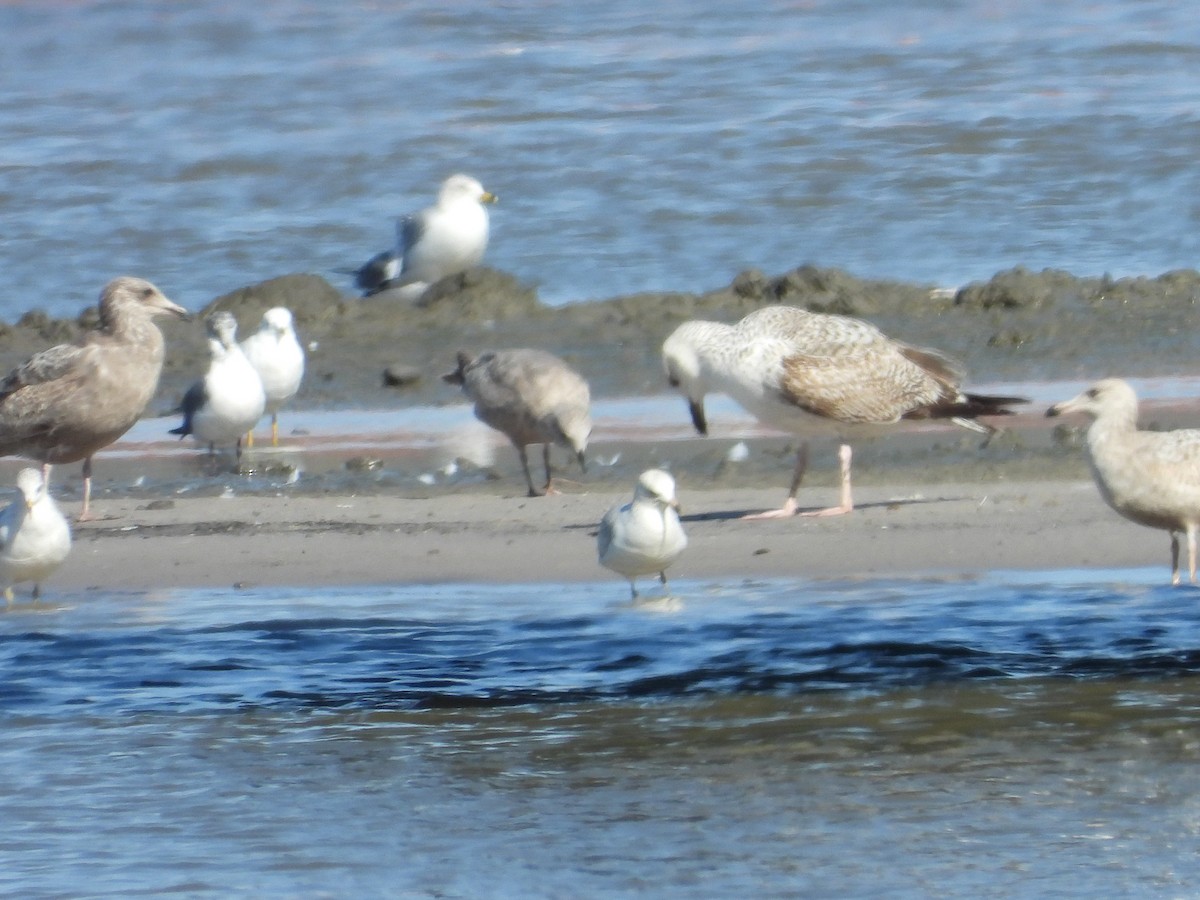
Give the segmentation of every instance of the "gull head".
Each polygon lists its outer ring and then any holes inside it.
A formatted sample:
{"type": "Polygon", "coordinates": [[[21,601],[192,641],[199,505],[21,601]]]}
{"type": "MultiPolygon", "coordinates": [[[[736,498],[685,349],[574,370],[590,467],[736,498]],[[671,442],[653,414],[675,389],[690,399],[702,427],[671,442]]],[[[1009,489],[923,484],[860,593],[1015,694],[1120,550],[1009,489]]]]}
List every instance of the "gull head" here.
{"type": "Polygon", "coordinates": [[[592,429],[592,423],[590,415],[585,409],[576,413],[569,411],[558,416],[557,426],[564,443],[570,447],[576,458],[583,472],[586,473],[586,451],[592,429]]]}
{"type": "Polygon", "coordinates": [[[274,307],[266,311],[263,315],[260,330],[269,332],[281,338],[287,335],[293,329],[293,315],[286,307],[274,307]]]}
{"type": "Polygon", "coordinates": [[[1116,417],[1132,423],[1136,421],[1138,403],[1136,393],[1124,379],[1108,378],[1098,381],[1074,398],[1052,405],[1046,412],[1048,418],[1073,413],[1083,413],[1094,419],[1116,417]]]}
{"type": "Polygon", "coordinates": [[[99,303],[100,316],[102,324],[111,326],[115,318],[125,313],[153,317],[161,315],[170,315],[188,321],[191,317],[187,310],[167,298],[157,287],[147,280],[130,276],[120,276],[110,281],[101,292],[99,303]]]}
{"type": "Polygon", "coordinates": [[[438,205],[445,205],[462,202],[487,203],[498,203],[498,196],[484,189],[482,185],[477,179],[465,174],[455,174],[446,179],[441,185],[438,196],[438,205]]]}
{"type": "Polygon", "coordinates": [[[674,479],[669,473],[661,469],[651,469],[644,472],[639,476],[634,495],[635,501],[650,502],[664,509],[671,508],[679,511],[679,504],[676,496],[674,479]]]}
{"type": "Polygon", "coordinates": [[[16,485],[22,495],[24,503],[27,509],[32,510],[41,499],[46,496],[46,486],[40,470],[31,466],[20,470],[16,480],[16,485]]]}
{"type": "Polygon", "coordinates": [[[210,315],[206,321],[206,331],[213,348],[228,350],[236,345],[237,321],[233,314],[226,310],[221,310],[210,315]]]}
{"type": "Polygon", "coordinates": [[[702,355],[702,349],[714,323],[694,321],[681,324],[664,342],[662,348],[662,361],[668,383],[682,394],[688,402],[689,412],[696,431],[703,435],[707,435],[707,424],[704,408],[704,398],[709,389],[706,377],[706,368],[702,355]]]}

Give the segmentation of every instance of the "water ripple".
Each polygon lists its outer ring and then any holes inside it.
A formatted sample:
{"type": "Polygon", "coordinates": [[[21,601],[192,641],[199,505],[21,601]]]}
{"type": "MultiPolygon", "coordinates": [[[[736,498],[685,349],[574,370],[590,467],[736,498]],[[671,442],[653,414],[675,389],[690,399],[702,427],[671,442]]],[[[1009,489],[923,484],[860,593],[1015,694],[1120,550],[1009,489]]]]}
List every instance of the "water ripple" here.
{"type": "Polygon", "coordinates": [[[59,607],[18,608],[0,621],[0,708],[8,714],[55,714],[84,704],[92,715],[173,710],[197,713],[263,707],[427,709],[753,693],[884,690],[960,680],[1036,678],[1109,679],[1190,675],[1200,671],[1200,615],[1195,591],[1140,584],[1135,578],[1104,584],[987,580],[954,584],[937,581],[681,583],[672,602],[630,606],[614,602],[612,585],[413,586],[331,590],[180,591],[154,595],[78,595],[59,607]]]}

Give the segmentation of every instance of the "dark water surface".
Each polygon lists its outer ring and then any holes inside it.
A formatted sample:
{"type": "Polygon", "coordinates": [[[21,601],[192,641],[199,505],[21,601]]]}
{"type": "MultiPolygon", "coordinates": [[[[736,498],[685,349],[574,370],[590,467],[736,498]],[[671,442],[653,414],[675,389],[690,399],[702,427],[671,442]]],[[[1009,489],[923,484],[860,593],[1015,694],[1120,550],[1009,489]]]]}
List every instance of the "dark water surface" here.
{"type": "Polygon", "coordinates": [[[956,285],[1016,265],[1062,268],[1083,275],[1154,274],[1195,264],[1200,251],[1194,158],[1200,132],[1200,102],[1193,77],[1200,62],[1200,23],[1189,4],[1135,1],[873,3],[613,2],[597,5],[455,2],[202,2],[179,3],[19,2],[0,5],[0,134],[0,204],[6,284],[0,316],[10,320],[34,305],[73,315],[117,272],[144,274],[192,309],[245,284],[297,270],[323,273],[350,290],[337,268],[356,265],[392,240],[394,217],[425,205],[446,173],[466,169],[499,193],[489,263],[539,286],[543,300],[554,304],[653,289],[708,290],[750,265],[777,273],[809,261],[866,275],[956,285]]]}
{"type": "Polygon", "coordinates": [[[244,590],[72,595],[0,617],[0,821],[6,849],[0,889],[24,896],[182,892],[214,895],[617,896],[646,892],[688,896],[831,895],[967,896],[1192,893],[1199,887],[1200,743],[1195,730],[1200,666],[1200,591],[1154,586],[1161,572],[999,574],[980,580],[680,582],[671,597],[628,607],[619,584],[409,586],[351,590],[244,590]]]}

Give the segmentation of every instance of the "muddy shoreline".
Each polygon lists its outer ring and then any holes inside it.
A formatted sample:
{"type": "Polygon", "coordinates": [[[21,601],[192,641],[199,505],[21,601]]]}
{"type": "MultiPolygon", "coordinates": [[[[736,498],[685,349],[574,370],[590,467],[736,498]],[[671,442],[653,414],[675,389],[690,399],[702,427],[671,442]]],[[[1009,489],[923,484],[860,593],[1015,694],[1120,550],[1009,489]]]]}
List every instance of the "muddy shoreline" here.
{"type": "MultiPolygon", "coordinates": [[[[459,350],[535,345],[565,357],[586,376],[596,397],[655,394],[664,391],[658,355],[661,341],[679,322],[696,317],[730,322],[763,305],[781,303],[866,318],[896,338],[941,350],[966,364],[969,384],[989,381],[1175,375],[1197,372],[1195,328],[1200,295],[1200,273],[1193,270],[1122,279],[1016,268],[954,290],[929,285],[859,278],[840,270],[804,266],[775,276],[748,270],[708,293],[648,293],[549,307],[538,299],[536,288],[495,270],[477,269],[439,282],[414,304],[384,294],[359,299],[320,275],[292,274],[242,288],[211,300],[174,297],[201,317],[219,308],[234,311],[244,337],[270,306],[285,305],[293,310],[302,339],[310,345],[308,374],[293,407],[301,409],[386,408],[459,402],[458,392],[439,381],[459,350]],[[383,374],[390,366],[412,376],[405,386],[385,386],[383,374]]],[[[0,368],[7,370],[42,348],[71,339],[94,322],[94,307],[87,306],[76,320],[55,319],[33,309],[12,324],[0,324],[0,368]]],[[[166,323],[168,350],[159,392],[148,413],[167,414],[206,364],[207,352],[200,323],[166,323]]]]}

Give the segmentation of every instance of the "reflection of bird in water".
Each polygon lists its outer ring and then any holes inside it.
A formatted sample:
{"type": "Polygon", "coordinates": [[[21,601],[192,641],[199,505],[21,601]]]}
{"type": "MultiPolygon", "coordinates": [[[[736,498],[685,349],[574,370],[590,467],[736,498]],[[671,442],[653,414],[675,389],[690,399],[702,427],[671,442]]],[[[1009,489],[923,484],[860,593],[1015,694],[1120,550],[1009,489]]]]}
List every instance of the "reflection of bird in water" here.
{"type": "Polygon", "coordinates": [[[49,465],[83,460],[83,504],[79,520],[90,518],[92,456],[125,434],[140,417],[157,389],[164,353],[164,340],[153,318],[167,314],[187,319],[188,312],[165,297],[152,283],[138,278],[120,276],[109,283],[100,294],[98,327],[76,343],[55,346],[37,354],[10,373],[0,386],[0,455],[19,455],[41,462],[47,482],[49,465]]]}
{"type": "MultiPolygon", "coordinates": [[[[274,307],[264,313],[259,329],[241,343],[242,351],[260,376],[265,397],[265,412],[270,414],[272,445],[278,447],[278,410],[298,392],[304,374],[305,355],[294,330],[292,313],[284,307],[274,307]]],[[[253,429],[247,433],[247,446],[253,446],[253,429]]]]}
{"type": "Polygon", "coordinates": [[[667,586],[666,569],[677,560],[687,546],[687,539],[679,519],[674,480],[670,474],[660,469],[651,469],[640,474],[631,503],[611,508],[601,522],[597,538],[599,563],[629,580],[633,599],[638,597],[635,581],[637,576],[657,573],[663,586],[667,586]]]}
{"type": "Polygon", "coordinates": [[[496,196],[485,190],[477,180],[467,175],[455,174],[443,181],[434,205],[400,219],[397,224],[397,243],[394,249],[377,254],[355,272],[355,285],[368,296],[393,288],[404,288],[403,295],[413,300],[436,281],[479,265],[484,257],[489,237],[489,216],[484,204],[497,202],[496,196]]]}
{"type": "Polygon", "coordinates": [[[793,307],[773,306],[756,310],[734,325],[692,320],[679,326],[662,345],[663,361],[669,382],[687,397],[695,429],[707,434],[703,402],[708,391],[725,392],[768,426],[795,433],[802,438],[787,500],[783,507],[750,518],[791,516],[797,512],[796,496],[807,464],[807,434],[832,430],[841,437],[841,500],[838,506],[803,515],[835,515],[852,511],[850,434],[872,433],[905,419],[949,419],[962,427],[989,434],[995,430],[972,421],[978,416],[1010,414],[1007,405],[1028,402],[1018,398],[963,393],[959,388],[963,375],[958,366],[937,351],[913,347],[890,338],[866,322],[843,316],[819,314],[793,307]]]}
{"type": "Polygon", "coordinates": [[[543,493],[554,493],[550,460],[550,444],[556,444],[572,451],[586,472],[585,453],[592,426],[590,414],[590,394],[586,381],[558,357],[538,349],[511,349],[485,352],[474,358],[460,351],[456,370],[442,377],[449,383],[459,385],[474,404],[475,415],[486,424],[506,435],[517,450],[527,482],[529,496],[537,496],[528,464],[526,445],[542,443],[546,483],[543,493]]]}
{"type": "Polygon", "coordinates": [[[180,409],[184,417],[182,424],[168,433],[182,436],[192,435],[196,441],[208,445],[211,453],[218,446],[234,445],[237,457],[241,456],[241,439],[260,419],[266,406],[262,381],[236,341],[237,321],[229,311],[218,311],[208,318],[207,327],[211,357],[209,367],[203,378],[193,384],[185,394],[180,409]]]}
{"type": "Polygon", "coordinates": [[[68,555],[71,547],[70,527],[55,503],[39,470],[25,467],[17,476],[17,486],[23,496],[0,511],[0,580],[8,606],[14,601],[13,585],[33,581],[32,597],[39,600],[41,582],[57,570],[68,555]]]}
{"type": "Polygon", "coordinates": [[[1102,379],[1073,399],[1053,405],[1047,411],[1048,417],[1080,412],[1093,418],[1087,433],[1087,453],[1092,472],[1103,499],[1116,512],[1136,523],[1171,532],[1172,584],[1179,584],[1179,534],[1186,536],[1190,581],[1197,583],[1197,533],[1200,528],[1200,429],[1184,429],[1165,432],[1142,431],[1137,428],[1138,402],[1132,386],[1119,379],[1102,379]]]}

